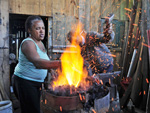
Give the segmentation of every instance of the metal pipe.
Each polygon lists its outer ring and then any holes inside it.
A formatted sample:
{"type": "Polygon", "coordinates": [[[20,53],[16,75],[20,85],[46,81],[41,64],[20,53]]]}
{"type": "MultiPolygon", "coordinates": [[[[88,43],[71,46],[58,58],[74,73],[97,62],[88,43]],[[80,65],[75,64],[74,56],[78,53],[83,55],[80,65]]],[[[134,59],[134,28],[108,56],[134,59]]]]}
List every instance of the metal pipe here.
{"type": "Polygon", "coordinates": [[[129,77],[129,74],[130,76],[132,66],[136,55],[137,49],[134,49],[133,56],[132,57],[130,66],[128,72],[127,77],[129,77]]]}
{"type": "Polygon", "coordinates": [[[17,37],[16,40],[16,60],[18,60],[18,32],[16,36],[17,37]]]}

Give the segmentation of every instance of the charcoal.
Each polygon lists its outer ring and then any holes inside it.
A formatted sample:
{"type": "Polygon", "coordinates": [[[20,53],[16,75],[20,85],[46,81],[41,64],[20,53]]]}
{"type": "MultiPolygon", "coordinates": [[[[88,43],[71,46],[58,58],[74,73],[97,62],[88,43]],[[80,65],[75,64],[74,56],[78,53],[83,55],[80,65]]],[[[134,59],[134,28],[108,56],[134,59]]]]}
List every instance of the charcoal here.
{"type": "Polygon", "coordinates": [[[81,102],[83,105],[83,109],[88,112],[89,110],[90,112],[90,108],[93,107],[94,107],[94,101],[95,99],[99,99],[107,95],[109,91],[106,87],[107,86],[101,85],[103,84],[99,84],[96,82],[91,82],[91,83],[90,87],[86,88],[86,90],[83,90],[83,87],[80,86],[76,88],[77,87],[68,85],[55,87],[54,91],[52,87],[47,91],[50,92],[50,93],[55,95],[58,96],[78,96],[80,93],[83,97],[84,96],[88,95],[88,99],[87,97],[86,100],[82,100],[81,102]]]}

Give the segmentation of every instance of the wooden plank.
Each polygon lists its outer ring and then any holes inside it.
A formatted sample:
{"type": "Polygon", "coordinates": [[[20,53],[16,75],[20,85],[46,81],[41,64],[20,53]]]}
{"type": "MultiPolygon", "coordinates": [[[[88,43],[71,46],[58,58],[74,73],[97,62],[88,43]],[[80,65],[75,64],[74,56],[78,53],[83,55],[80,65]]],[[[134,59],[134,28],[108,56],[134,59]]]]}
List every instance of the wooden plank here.
{"type": "MultiPolygon", "coordinates": [[[[139,58],[140,51],[137,51],[136,54],[135,58],[133,62],[133,64],[131,68],[131,70],[129,74],[129,78],[130,76],[132,78],[135,72],[139,58]]],[[[139,31],[140,30],[137,30],[137,34],[135,38],[137,39],[135,40],[140,40],[140,35],[141,35],[139,31]]],[[[136,51],[138,47],[137,48],[138,45],[139,44],[135,45],[136,51]]],[[[130,63],[130,65],[131,65],[131,64],[130,63]]],[[[129,72],[129,71],[128,70],[128,72],[129,72]]]]}
{"type": "MultiPolygon", "coordinates": [[[[131,59],[133,52],[134,49],[137,49],[139,41],[140,35],[141,35],[139,30],[139,26],[141,14],[140,12],[141,12],[140,8],[141,10],[141,0],[139,0],[138,3],[136,14],[135,21],[133,25],[134,29],[133,27],[133,35],[131,40],[130,51],[129,50],[130,56],[128,56],[128,59],[131,59]]],[[[130,68],[132,68],[129,76],[131,76],[129,77],[133,76],[134,72],[136,67],[137,61],[136,59],[137,59],[138,55],[137,57],[138,54],[136,54],[136,58],[132,66],[134,66],[130,68]]],[[[129,69],[128,72],[129,74],[129,69]]],[[[130,64],[131,66],[131,63],[130,64]]]]}
{"type": "Polygon", "coordinates": [[[85,24],[85,0],[79,0],[79,19],[82,24],[85,24]]]}
{"type": "Polygon", "coordinates": [[[135,16],[137,7],[137,1],[136,3],[133,7],[131,15],[131,19],[129,28],[129,32],[128,33],[126,46],[123,60],[123,70],[121,75],[121,79],[123,76],[126,77],[129,65],[130,58],[129,60],[128,57],[129,55],[130,57],[130,52],[129,54],[131,43],[132,36],[134,25],[133,27],[134,20],[135,22],[135,18],[136,14],[135,16]]]}
{"type": "MultiPolygon", "coordinates": [[[[24,4],[26,7],[26,13],[29,14],[30,13],[31,15],[32,11],[31,6],[33,6],[29,4],[31,4],[31,1],[30,0],[26,0],[26,4],[24,4]]],[[[17,13],[19,12],[14,12],[17,13]]],[[[23,13],[23,12],[22,11],[22,13],[23,13]]]]}
{"type": "Polygon", "coordinates": [[[55,11],[59,13],[65,13],[65,0],[61,1],[61,2],[58,0],[56,2],[51,0],[10,0],[9,3],[10,9],[10,13],[22,14],[35,15],[49,16],[53,16],[52,15],[53,8],[52,10],[53,2],[55,5],[54,11],[55,11]]]}
{"type": "Polygon", "coordinates": [[[142,0],[142,7],[141,11],[142,9],[141,22],[141,28],[140,26],[141,31],[141,35],[144,39],[143,45],[144,44],[143,50],[142,63],[143,61],[141,68],[142,66],[141,71],[141,73],[143,78],[142,85],[142,95],[143,93],[142,97],[142,101],[140,103],[140,108],[145,109],[146,105],[145,102],[147,101],[147,97],[148,83],[146,81],[149,77],[149,70],[148,66],[149,68],[148,59],[148,54],[147,50],[148,52],[147,43],[148,45],[147,41],[148,43],[147,38],[147,32],[146,34],[147,29],[147,25],[149,24],[147,20],[149,17],[148,13],[146,13],[148,9],[149,5],[148,2],[150,1],[146,0],[142,0]]]}
{"type": "Polygon", "coordinates": [[[103,18],[107,15],[105,14],[107,9],[107,5],[106,0],[101,0],[101,6],[100,13],[100,17],[103,18]]]}
{"type": "Polygon", "coordinates": [[[46,15],[46,0],[40,0],[39,3],[39,14],[42,15],[46,15]]]}
{"type": "Polygon", "coordinates": [[[101,5],[100,14],[101,18],[107,17],[106,16],[110,13],[114,13],[115,15],[114,19],[115,18],[116,19],[120,19],[120,7],[121,1],[119,0],[101,0],[101,1],[100,5],[101,3],[100,7],[101,5]]]}
{"type": "Polygon", "coordinates": [[[133,82],[133,80],[132,80],[129,85],[127,89],[123,95],[123,96],[120,100],[120,105],[121,109],[125,108],[126,107],[129,100],[132,88],[133,82]]]}
{"type": "MultiPolygon", "coordinates": [[[[86,6],[85,9],[85,23],[84,28],[86,31],[90,31],[90,21],[91,15],[90,17],[91,11],[91,4],[90,0],[86,0],[85,5],[86,6]]],[[[99,18],[99,14],[97,16],[97,23],[98,23],[99,18]]],[[[97,24],[97,28],[98,29],[99,24],[97,24]]],[[[97,12],[99,13],[99,11],[97,12]]]]}
{"type": "Polygon", "coordinates": [[[61,3],[60,0],[53,0],[53,14],[59,13],[64,14],[65,14],[65,0],[61,0],[61,3]]]}
{"type": "Polygon", "coordinates": [[[66,45],[66,41],[65,43],[66,37],[65,33],[66,31],[65,32],[66,28],[65,30],[66,22],[66,16],[61,14],[59,14],[55,15],[57,14],[53,15],[53,45],[66,45]]]}
{"type": "Polygon", "coordinates": [[[20,0],[16,0],[15,3],[16,1],[15,6],[15,11],[19,13],[20,13],[20,9],[21,5],[20,0]]]}
{"type": "Polygon", "coordinates": [[[142,40],[141,43],[142,41],[141,46],[141,48],[139,48],[140,50],[139,60],[137,66],[136,71],[133,77],[134,80],[132,88],[134,89],[131,91],[131,98],[134,104],[134,105],[139,106],[140,106],[140,103],[142,106],[141,102],[142,104],[143,96],[141,95],[144,95],[144,91],[143,86],[143,84],[145,88],[146,87],[143,82],[144,80],[146,83],[146,79],[143,78],[145,78],[142,71],[143,63],[145,62],[143,58],[144,52],[145,50],[144,49],[145,47],[143,46],[144,38],[140,39],[142,40]]]}
{"type": "Polygon", "coordinates": [[[79,18],[79,0],[75,0],[75,4],[74,13],[75,18],[79,18]]]}
{"type": "Polygon", "coordinates": [[[120,3],[120,20],[127,20],[127,16],[125,15],[126,11],[125,8],[127,8],[127,5],[128,1],[126,0],[122,0],[120,3]]]}
{"type": "Polygon", "coordinates": [[[114,0],[114,3],[113,0],[110,6],[110,10],[109,13],[114,13],[115,14],[115,18],[116,20],[116,16],[119,21],[120,19],[120,13],[121,15],[120,10],[120,4],[121,4],[123,0],[119,1],[121,0],[114,0]],[[111,8],[112,6],[112,10],[111,8]]]}
{"type": "MultiPolygon", "coordinates": [[[[121,56],[121,52],[123,51],[118,51],[114,49],[114,51],[112,48],[111,54],[115,55],[117,56],[113,58],[114,60],[114,62],[113,71],[117,71],[120,70],[119,64],[120,62],[119,63],[121,56]]],[[[121,50],[121,49],[120,48],[120,50],[121,50]]]]}
{"type": "Polygon", "coordinates": [[[31,7],[32,11],[31,9],[32,13],[31,14],[35,15],[39,15],[40,13],[40,6],[39,8],[40,4],[40,1],[42,0],[38,1],[40,0],[35,0],[31,2],[31,7]]]}
{"type": "Polygon", "coordinates": [[[141,83],[142,79],[141,79],[140,75],[141,61],[139,59],[141,58],[143,50],[143,46],[142,42],[143,44],[143,39],[141,39],[140,45],[137,53],[139,53],[137,62],[138,62],[137,67],[134,74],[133,78],[129,84],[129,87],[128,85],[127,89],[123,95],[123,96],[120,101],[121,108],[127,107],[126,106],[129,100],[129,98],[133,98],[131,99],[135,98],[135,96],[134,98],[135,94],[138,94],[136,96],[140,95],[139,94],[139,90],[141,89],[141,83]],[[140,87],[137,87],[138,86],[140,87]]]}
{"type": "Polygon", "coordinates": [[[21,0],[21,5],[22,3],[21,8],[21,12],[25,12],[22,14],[24,14],[28,13],[25,11],[27,11],[26,6],[26,0],[21,0]]]}
{"type": "MultiPolygon", "coordinates": [[[[133,25],[133,33],[131,41],[130,52],[131,55],[130,55],[129,59],[131,59],[131,56],[135,47],[134,48],[135,44],[135,39],[136,41],[135,37],[137,32],[137,30],[140,25],[141,17],[140,19],[141,15],[141,2],[143,1],[139,0],[138,1],[138,5],[136,10],[136,14],[135,21],[133,25]]],[[[136,37],[139,38],[139,37],[140,36],[136,37]]]]}
{"type": "Polygon", "coordinates": [[[79,0],[66,0],[65,5],[65,14],[69,16],[76,16],[74,17],[79,18],[79,7],[80,9],[79,4],[79,0]]]}
{"type": "Polygon", "coordinates": [[[22,14],[30,14],[28,15],[32,14],[30,15],[34,14],[32,15],[38,15],[39,13],[39,1],[37,0],[32,1],[30,0],[17,0],[13,1],[15,3],[11,4],[9,0],[10,6],[12,10],[11,9],[11,13],[22,14]],[[12,6],[13,5],[15,6],[12,6]]]}
{"type": "Polygon", "coordinates": [[[76,5],[76,1],[74,0],[67,0],[66,3],[66,15],[70,16],[74,16],[74,10],[76,5]]]}
{"type": "Polygon", "coordinates": [[[90,30],[93,31],[97,31],[98,33],[98,29],[99,23],[98,25],[100,12],[100,8],[99,5],[100,7],[100,2],[97,0],[92,0],[91,3],[91,8],[90,13],[91,11],[90,16],[90,30]]]}
{"type": "Polygon", "coordinates": [[[16,5],[16,0],[9,0],[9,12],[11,13],[16,12],[16,6],[15,3],[16,5]]]}
{"type": "Polygon", "coordinates": [[[132,8],[133,6],[134,0],[129,0],[128,8],[132,8]]]}
{"type": "MultiPolygon", "coordinates": [[[[78,19],[76,17],[72,16],[67,16],[66,19],[66,24],[65,35],[66,37],[68,32],[69,34],[69,32],[72,28],[73,25],[78,22],[78,19]]],[[[66,38],[66,45],[70,45],[70,43],[66,38]]]]}
{"type": "MultiPolygon", "coordinates": [[[[147,102],[146,109],[146,113],[149,113],[150,111],[150,84],[149,82],[149,86],[148,90],[149,88],[148,93],[147,102]]],[[[147,30],[147,34],[148,42],[148,46],[150,46],[150,30],[147,30]]],[[[149,66],[150,64],[150,47],[148,48],[149,60],[149,66]]]]}
{"type": "Polygon", "coordinates": [[[1,13],[0,17],[1,21],[0,26],[0,35],[1,33],[0,42],[0,91],[2,99],[7,100],[5,99],[9,99],[10,95],[10,84],[9,67],[9,61],[8,63],[9,59],[9,4],[8,0],[1,0],[0,3],[0,15],[1,13]]]}
{"type": "Polygon", "coordinates": [[[53,3],[52,5],[53,1],[54,0],[46,0],[46,16],[52,16],[53,10],[53,3]]]}

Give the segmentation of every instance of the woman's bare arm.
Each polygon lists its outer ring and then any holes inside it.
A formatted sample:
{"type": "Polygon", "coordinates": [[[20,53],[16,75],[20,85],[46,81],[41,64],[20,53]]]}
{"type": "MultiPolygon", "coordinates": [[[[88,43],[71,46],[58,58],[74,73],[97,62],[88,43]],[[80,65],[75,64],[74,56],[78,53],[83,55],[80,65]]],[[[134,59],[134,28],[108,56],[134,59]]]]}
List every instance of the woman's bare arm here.
{"type": "Polygon", "coordinates": [[[27,57],[28,60],[34,64],[36,68],[43,69],[52,69],[53,68],[54,69],[60,67],[61,63],[61,61],[60,60],[56,61],[51,61],[43,59],[42,60],[36,50],[36,46],[35,46],[34,42],[30,41],[25,41],[22,45],[21,49],[22,49],[23,54],[27,57]]]}

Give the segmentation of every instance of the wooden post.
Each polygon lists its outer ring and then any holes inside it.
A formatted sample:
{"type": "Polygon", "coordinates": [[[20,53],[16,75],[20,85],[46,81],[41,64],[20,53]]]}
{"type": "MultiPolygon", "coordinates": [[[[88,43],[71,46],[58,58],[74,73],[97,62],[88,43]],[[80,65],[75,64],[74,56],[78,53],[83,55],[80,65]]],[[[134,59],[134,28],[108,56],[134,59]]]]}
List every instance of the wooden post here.
{"type": "Polygon", "coordinates": [[[9,66],[9,14],[8,1],[10,0],[0,0],[0,85],[1,99],[6,100],[4,99],[9,99],[10,93],[10,83],[9,66]]]}
{"type": "Polygon", "coordinates": [[[90,11],[91,7],[90,8],[91,4],[90,6],[90,0],[86,0],[85,7],[86,5],[85,10],[85,29],[86,31],[90,31],[90,13],[91,9],[90,11]]]}
{"type": "Polygon", "coordinates": [[[81,24],[85,24],[85,18],[84,20],[85,16],[85,0],[79,0],[79,20],[83,23],[81,24]]]}
{"type": "MultiPolygon", "coordinates": [[[[149,82],[149,87],[147,100],[146,111],[146,113],[150,113],[150,84],[149,82]]],[[[147,30],[147,34],[148,42],[148,46],[150,46],[150,30],[147,30]]],[[[149,67],[150,65],[150,48],[148,48],[149,60],[149,67]]]]}
{"type": "Polygon", "coordinates": [[[128,37],[128,42],[127,40],[125,51],[123,63],[123,70],[121,75],[121,79],[123,76],[126,77],[129,65],[128,62],[129,64],[130,59],[128,58],[130,55],[129,51],[130,53],[131,42],[133,30],[134,26],[133,26],[135,19],[136,15],[136,11],[138,3],[137,0],[133,6],[132,12],[131,15],[131,19],[129,29],[129,33],[127,39],[128,37]]]}

